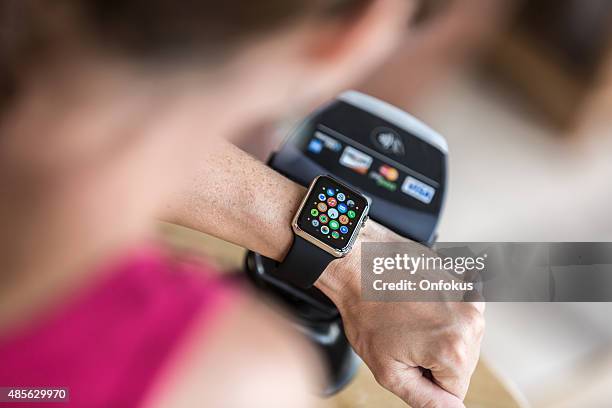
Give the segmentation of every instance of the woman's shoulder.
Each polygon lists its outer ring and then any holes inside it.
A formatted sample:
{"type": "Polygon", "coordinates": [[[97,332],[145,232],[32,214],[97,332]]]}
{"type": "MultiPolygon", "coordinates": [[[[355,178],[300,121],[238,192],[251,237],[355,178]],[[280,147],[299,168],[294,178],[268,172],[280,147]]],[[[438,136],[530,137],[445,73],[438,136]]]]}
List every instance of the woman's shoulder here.
{"type": "Polygon", "coordinates": [[[134,406],[139,404],[191,329],[195,324],[201,329],[231,308],[241,296],[239,288],[223,279],[211,266],[193,256],[180,256],[160,246],[146,245],[129,252],[104,266],[93,283],[76,291],[60,305],[56,305],[22,330],[4,336],[0,342],[0,358],[3,362],[3,368],[0,372],[0,383],[27,385],[60,385],[70,389],[70,401],[77,406],[134,406]]]}

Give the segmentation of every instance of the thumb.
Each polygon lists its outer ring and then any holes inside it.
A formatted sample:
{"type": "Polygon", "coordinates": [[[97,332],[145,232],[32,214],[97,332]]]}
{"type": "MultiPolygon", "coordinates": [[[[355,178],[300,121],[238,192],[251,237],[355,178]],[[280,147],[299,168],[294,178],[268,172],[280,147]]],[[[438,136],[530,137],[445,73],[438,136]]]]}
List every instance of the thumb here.
{"type": "Polygon", "coordinates": [[[465,408],[464,404],[459,398],[440,387],[425,376],[420,368],[416,367],[408,367],[403,369],[399,375],[394,388],[390,390],[401,398],[413,408],[419,408],[423,407],[432,408],[465,408]]]}

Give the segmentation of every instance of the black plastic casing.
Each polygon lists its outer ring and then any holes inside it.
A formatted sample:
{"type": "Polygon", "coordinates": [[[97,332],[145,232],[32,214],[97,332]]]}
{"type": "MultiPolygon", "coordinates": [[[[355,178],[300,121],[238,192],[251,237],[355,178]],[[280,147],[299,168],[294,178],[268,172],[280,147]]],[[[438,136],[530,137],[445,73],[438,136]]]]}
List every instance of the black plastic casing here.
{"type": "MultiPolygon", "coordinates": [[[[369,197],[371,201],[369,213],[370,218],[401,235],[429,246],[433,245],[446,194],[447,178],[447,146],[444,138],[416,119],[399,109],[367,95],[350,90],[312,114],[291,133],[277,152],[269,158],[267,165],[297,183],[307,187],[317,175],[330,174],[345,184],[369,197]],[[373,158],[369,172],[363,175],[341,164],[338,159],[348,145],[373,158]],[[379,186],[373,177],[382,164],[396,168],[399,173],[394,193],[379,186]],[[407,176],[434,189],[435,193],[431,199],[417,189],[417,199],[401,191],[401,185],[407,176]],[[325,148],[319,154],[308,150],[308,144],[318,131],[325,140],[340,142],[340,150],[325,148]],[[391,143],[381,144],[379,140],[391,143]]],[[[247,274],[258,289],[287,307],[300,331],[305,333],[321,352],[328,369],[329,382],[322,394],[329,395],[340,390],[352,378],[360,361],[351,348],[343,332],[341,318],[335,305],[315,287],[304,291],[276,278],[270,273],[276,266],[276,262],[249,251],[245,264],[247,274]]]]}

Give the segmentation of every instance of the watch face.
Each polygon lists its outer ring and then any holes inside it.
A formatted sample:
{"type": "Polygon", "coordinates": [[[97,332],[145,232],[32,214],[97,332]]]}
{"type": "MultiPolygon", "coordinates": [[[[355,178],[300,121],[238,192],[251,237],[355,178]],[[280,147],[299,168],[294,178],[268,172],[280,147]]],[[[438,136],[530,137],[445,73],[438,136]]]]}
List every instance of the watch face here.
{"type": "Polygon", "coordinates": [[[327,176],[320,176],[310,192],[297,219],[297,224],[300,229],[336,250],[342,251],[348,246],[368,206],[367,199],[359,193],[341,184],[327,176]]]}

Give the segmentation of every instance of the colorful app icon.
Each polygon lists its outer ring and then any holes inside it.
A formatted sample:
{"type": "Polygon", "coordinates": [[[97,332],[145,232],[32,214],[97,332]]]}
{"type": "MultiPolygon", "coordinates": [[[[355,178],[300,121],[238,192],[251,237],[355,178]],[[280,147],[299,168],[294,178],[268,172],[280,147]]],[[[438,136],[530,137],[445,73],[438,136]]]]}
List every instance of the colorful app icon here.
{"type": "Polygon", "coordinates": [[[328,216],[324,214],[321,214],[319,217],[319,221],[324,224],[326,224],[329,220],[328,216]]]}
{"type": "Polygon", "coordinates": [[[326,225],[322,226],[320,230],[321,230],[321,233],[326,234],[328,234],[330,230],[329,229],[326,225]]]}
{"type": "Polygon", "coordinates": [[[337,220],[331,220],[329,224],[329,227],[333,230],[337,230],[340,226],[337,220]]]}
{"type": "Polygon", "coordinates": [[[337,239],[341,236],[340,235],[337,231],[333,231],[331,234],[332,238],[337,239]]]}
{"type": "Polygon", "coordinates": [[[318,195],[318,199],[321,201],[325,201],[326,199],[326,198],[325,194],[321,193],[318,195]]]}
{"type": "Polygon", "coordinates": [[[330,208],[327,213],[329,217],[329,218],[334,219],[338,218],[339,213],[338,212],[336,209],[332,208],[330,208]]]}
{"type": "Polygon", "coordinates": [[[327,188],[326,192],[329,197],[334,196],[336,192],[335,189],[331,188],[327,188]]]}
{"type": "Polygon", "coordinates": [[[311,212],[310,212],[313,217],[317,217],[319,213],[320,212],[316,209],[311,209],[311,212]]]}
{"type": "Polygon", "coordinates": [[[341,193],[338,193],[337,196],[337,200],[341,202],[345,201],[346,197],[345,194],[341,193]]]}
{"type": "Polygon", "coordinates": [[[355,202],[352,200],[348,200],[346,204],[347,204],[348,207],[353,207],[355,206],[355,202]]]}
{"type": "Polygon", "coordinates": [[[337,201],[336,198],[333,197],[329,197],[327,200],[327,204],[331,207],[335,207],[337,205],[337,201]]]}
{"type": "Polygon", "coordinates": [[[324,203],[322,202],[317,204],[317,209],[321,212],[325,212],[327,209],[327,205],[324,203]]]}
{"type": "Polygon", "coordinates": [[[349,210],[347,214],[350,219],[351,219],[355,218],[356,214],[354,211],[350,210],[349,210]]]}
{"type": "Polygon", "coordinates": [[[339,229],[342,234],[347,234],[349,230],[348,227],[347,227],[343,225],[343,226],[339,227],[341,228],[339,229]]]}
{"type": "Polygon", "coordinates": [[[370,156],[348,145],[344,150],[339,160],[340,164],[353,170],[358,173],[362,174],[366,174],[372,164],[373,158],[370,156]]]}
{"type": "Polygon", "coordinates": [[[387,179],[387,180],[392,182],[397,180],[399,176],[399,174],[398,170],[393,167],[383,164],[379,169],[379,173],[387,179]]]}
{"type": "Polygon", "coordinates": [[[347,212],[348,208],[346,204],[342,203],[340,203],[337,208],[339,212],[343,214],[347,212]]]}
{"type": "Polygon", "coordinates": [[[339,218],[339,222],[342,224],[348,224],[349,222],[349,218],[345,215],[341,215],[339,218]]]}
{"type": "Polygon", "coordinates": [[[318,154],[322,151],[323,147],[323,143],[320,139],[313,138],[309,143],[308,147],[308,151],[312,152],[313,153],[318,154]]]}
{"type": "Polygon", "coordinates": [[[311,221],[313,227],[318,227],[320,224],[318,220],[314,219],[313,221],[312,219],[312,223],[311,221]]]}

